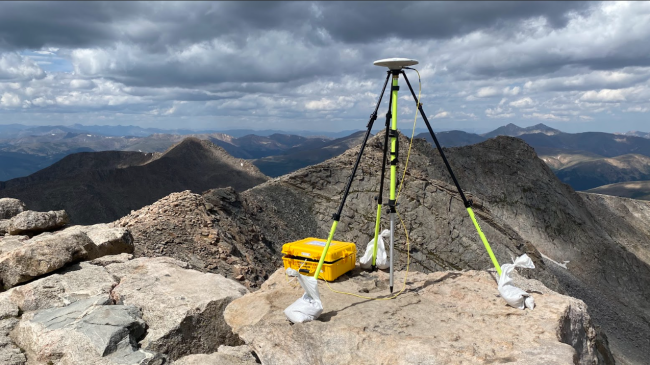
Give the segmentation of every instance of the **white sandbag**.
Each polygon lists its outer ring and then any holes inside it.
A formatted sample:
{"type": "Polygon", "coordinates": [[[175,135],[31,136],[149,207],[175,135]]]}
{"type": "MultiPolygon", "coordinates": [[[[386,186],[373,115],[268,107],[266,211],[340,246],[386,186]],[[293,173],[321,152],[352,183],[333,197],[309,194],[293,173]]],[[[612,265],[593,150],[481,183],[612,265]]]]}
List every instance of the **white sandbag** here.
{"type": "Polygon", "coordinates": [[[535,268],[535,267],[531,259],[525,254],[516,259],[512,264],[505,264],[501,266],[502,273],[498,282],[498,289],[502,298],[511,306],[522,310],[526,308],[533,309],[535,304],[533,298],[530,294],[519,288],[514,286],[510,277],[511,272],[517,267],[526,268],[535,268]]]}
{"type": "Polygon", "coordinates": [[[287,276],[296,277],[305,292],[302,297],[285,309],[284,313],[291,322],[296,323],[300,323],[312,321],[316,319],[322,314],[323,308],[318,290],[317,280],[312,276],[306,276],[302,275],[296,270],[290,268],[286,270],[287,276]]]}
{"type": "MultiPolygon", "coordinates": [[[[389,269],[389,262],[387,254],[385,248],[384,239],[389,240],[390,238],[390,230],[385,230],[381,232],[378,238],[377,256],[376,261],[376,266],[380,269],[389,269]]],[[[374,247],[374,238],[368,243],[365,254],[359,259],[361,268],[366,269],[371,268],[372,264],[373,253],[374,247]]]]}

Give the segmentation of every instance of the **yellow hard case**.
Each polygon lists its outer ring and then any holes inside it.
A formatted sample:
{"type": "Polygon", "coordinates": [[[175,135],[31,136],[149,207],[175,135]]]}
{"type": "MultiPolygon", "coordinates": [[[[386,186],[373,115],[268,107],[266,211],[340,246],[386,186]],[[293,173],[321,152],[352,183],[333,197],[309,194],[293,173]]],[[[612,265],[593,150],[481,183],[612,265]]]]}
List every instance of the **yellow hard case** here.
{"type": "MultiPolygon", "coordinates": [[[[326,240],[317,238],[310,237],[298,241],[284,244],[282,249],[284,269],[292,268],[300,272],[302,275],[313,276],[318,265],[326,240]]],[[[354,269],[356,260],[356,247],[354,243],[336,241],[332,241],[329,249],[326,255],[319,277],[327,281],[332,281],[349,271],[354,269]]]]}

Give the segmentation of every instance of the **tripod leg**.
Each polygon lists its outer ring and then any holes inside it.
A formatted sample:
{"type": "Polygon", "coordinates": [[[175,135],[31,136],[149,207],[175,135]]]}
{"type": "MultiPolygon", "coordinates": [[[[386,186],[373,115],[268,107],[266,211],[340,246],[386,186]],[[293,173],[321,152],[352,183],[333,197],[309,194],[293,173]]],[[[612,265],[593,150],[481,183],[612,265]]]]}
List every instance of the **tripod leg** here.
{"type": "Polygon", "coordinates": [[[417,107],[437,148],[450,175],[474,225],[499,276],[501,275],[501,268],[484,234],[481,229],[479,224],[472,209],[472,203],[466,199],[464,193],[459,184],[447,159],[441,146],[438,141],[436,136],[424,112],[422,105],[419,101],[404,71],[401,71],[413,97],[417,105],[417,107]]]}
{"type": "Polygon", "coordinates": [[[377,119],[377,113],[390,76],[390,72],[386,78],[378,101],[374,111],[371,115],[367,126],[367,130],[351,174],[348,180],[344,191],[343,196],[337,211],[333,216],[333,223],[325,246],[321,254],[321,256],[315,272],[314,277],[318,279],[324,261],[337,227],[346,200],[353,180],[357,170],[368,139],[375,120],[377,119]]]}
{"type": "MultiPolygon", "coordinates": [[[[391,118],[392,103],[389,104],[389,108],[386,117],[386,121],[385,126],[386,126],[384,142],[383,147],[383,152],[382,167],[380,181],[379,193],[377,199],[378,204],[377,207],[377,216],[376,220],[374,240],[375,244],[373,250],[373,255],[371,271],[375,271],[377,269],[376,264],[377,251],[380,226],[381,212],[383,201],[383,192],[385,175],[387,155],[389,147],[388,143],[389,139],[390,122],[391,118]]],[[[392,102],[392,93],[391,95],[391,102],[392,102]]]]}
{"type": "Polygon", "coordinates": [[[394,261],[393,253],[394,241],[394,225],[396,210],[396,196],[397,168],[399,148],[399,142],[397,128],[397,108],[399,84],[398,85],[399,71],[391,70],[392,78],[391,97],[393,114],[392,112],[390,135],[391,140],[390,183],[390,196],[389,200],[390,216],[390,268],[389,281],[390,293],[393,293],[394,271],[393,263],[394,261]]]}

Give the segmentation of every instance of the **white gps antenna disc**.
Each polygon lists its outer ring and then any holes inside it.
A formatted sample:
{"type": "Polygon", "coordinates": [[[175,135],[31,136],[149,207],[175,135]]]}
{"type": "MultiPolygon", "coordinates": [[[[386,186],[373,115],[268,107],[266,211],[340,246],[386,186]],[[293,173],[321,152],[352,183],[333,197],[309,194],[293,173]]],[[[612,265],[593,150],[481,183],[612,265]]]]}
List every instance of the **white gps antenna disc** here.
{"type": "Polygon", "coordinates": [[[404,58],[390,58],[386,59],[376,60],[373,65],[387,67],[391,70],[400,70],[404,67],[416,65],[420,62],[416,60],[404,58]]]}

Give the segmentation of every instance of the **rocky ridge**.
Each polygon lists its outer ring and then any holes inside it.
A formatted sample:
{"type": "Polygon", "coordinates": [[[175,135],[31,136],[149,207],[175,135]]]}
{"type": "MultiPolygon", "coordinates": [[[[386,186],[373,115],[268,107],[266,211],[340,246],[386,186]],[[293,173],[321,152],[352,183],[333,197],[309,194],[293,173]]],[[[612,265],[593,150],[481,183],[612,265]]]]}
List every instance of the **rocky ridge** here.
{"type": "Polygon", "coordinates": [[[127,228],[134,237],[135,257],[147,257],[170,256],[187,262],[195,269],[207,272],[217,273],[239,281],[248,288],[258,288],[281,263],[281,255],[277,247],[267,240],[259,228],[246,215],[236,192],[231,188],[209,190],[203,195],[194,194],[189,191],[174,193],[113,223],[114,226],[127,228]]]}

